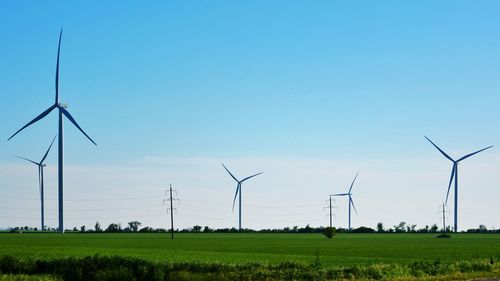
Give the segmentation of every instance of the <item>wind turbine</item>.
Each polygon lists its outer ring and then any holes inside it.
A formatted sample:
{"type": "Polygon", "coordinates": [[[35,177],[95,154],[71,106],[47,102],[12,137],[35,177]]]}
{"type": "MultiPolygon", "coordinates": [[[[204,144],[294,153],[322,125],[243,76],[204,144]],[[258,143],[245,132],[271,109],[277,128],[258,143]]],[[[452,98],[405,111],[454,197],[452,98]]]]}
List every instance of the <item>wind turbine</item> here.
{"type": "Polygon", "coordinates": [[[447,202],[453,180],[455,185],[454,190],[454,231],[457,232],[458,230],[458,166],[459,162],[468,158],[483,151],[493,147],[494,146],[490,146],[472,153],[466,155],[456,160],[452,158],[441,149],[426,136],[424,137],[444,156],[453,163],[453,165],[450,179],[445,202],[447,205],[447,202]]]}
{"type": "Polygon", "coordinates": [[[236,198],[239,194],[239,231],[241,231],[242,227],[241,221],[242,211],[241,213],[242,205],[242,199],[241,192],[242,194],[241,188],[242,190],[242,183],[247,180],[251,178],[259,175],[263,172],[252,175],[241,180],[241,181],[236,178],[226,167],[222,162],[222,165],[224,168],[229,174],[237,183],[237,186],[235,196],[233,202],[233,213],[234,211],[234,207],[236,199],[236,198]]]}
{"type": "Polygon", "coordinates": [[[333,194],[333,196],[348,196],[349,198],[348,218],[348,226],[349,232],[351,229],[351,205],[352,207],[356,213],[357,215],[358,213],[355,207],[354,203],[352,199],[352,189],[355,182],[359,174],[359,172],[358,172],[355,177],[351,184],[350,188],[348,192],[349,193],[333,194]]]}
{"type": "Polygon", "coordinates": [[[17,156],[15,157],[25,160],[34,164],[38,166],[39,186],[41,205],[41,230],[45,232],[44,215],[44,167],[47,165],[43,163],[45,160],[54,142],[56,137],[54,137],[51,143],[43,157],[40,162],[36,162],[32,160],[23,157],[17,156]]]}
{"type": "Polygon", "coordinates": [[[59,220],[59,232],[64,233],[63,220],[63,151],[63,115],[72,123],[95,145],[96,144],[83,130],[76,121],[66,109],[67,105],[59,102],[59,62],[62,33],[63,30],[61,28],[59,39],[56,68],[55,79],[55,103],[35,118],[13,134],[8,140],[12,139],[16,135],[20,132],[27,127],[40,120],[46,116],[55,109],[58,109],[58,171],[58,198],[59,220]]]}

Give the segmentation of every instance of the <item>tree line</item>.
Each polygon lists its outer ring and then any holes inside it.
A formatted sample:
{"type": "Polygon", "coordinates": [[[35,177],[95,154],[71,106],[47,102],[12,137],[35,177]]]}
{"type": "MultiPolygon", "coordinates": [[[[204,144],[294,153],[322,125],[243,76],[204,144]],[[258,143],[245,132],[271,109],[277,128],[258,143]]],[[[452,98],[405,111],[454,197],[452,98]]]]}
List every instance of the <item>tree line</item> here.
{"type": "MultiPolygon", "coordinates": [[[[248,233],[323,233],[327,227],[312,227],[309,225],[302,227],[297,226],[280,228],[253,230],[255,229],[245,229],[239,230],[234,227],[230,228],[211,228],[207,226],[194,225],[193,227],[181,229],[175,229],[174,231],[180,233],[235,233],[239,232],[248,233]]],[[[388,228],[386,228],[382,222],[378,223],[375,229],[363,226],[349,230],[345,228],[339,228],[335,229],[336,233],[345,233],[349,232],[354,233],[428,233],[449,232],[453,231],[449,226],[445,229],[439,228],[435,223],[431,226],[427,225],[421,228],[417,228],[416,225],[407,223],[403,221],[398,224],[388,228]]],[[[131,221],[124,225],[120,223],[111,223],[105,228],[97,221],[93,228],[88,228],[84,225],[79,228],[67,229],[66,232],[87,233],[126,233],[130,232],[143,233],[163,233],[170,230],[162,228],[155,228],[148,226],[141,227],[142,223],[138,221],[131,221]]],[[[461,232],[470,233],[500,233],[500,229],[488,228],[484,225],[479,225],[478,229],[474,228],[461,232]]],[[[10,227],[7,232],[39,232],[39,228],[25,226],[23,227],[10,227]]],[[[45,232],[56,232],[58,229],[47,227],[45,232]]]]}

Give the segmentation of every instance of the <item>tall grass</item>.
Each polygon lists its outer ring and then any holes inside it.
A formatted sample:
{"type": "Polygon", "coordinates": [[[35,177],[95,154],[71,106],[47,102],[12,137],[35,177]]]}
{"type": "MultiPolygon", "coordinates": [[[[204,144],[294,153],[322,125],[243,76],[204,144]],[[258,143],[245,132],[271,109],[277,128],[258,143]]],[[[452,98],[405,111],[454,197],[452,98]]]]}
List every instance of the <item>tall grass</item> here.
{"type": "Polygon", "coordinates": [[[8,275],[0,274],[0,281],[58,281],[62,279],[51,276],[33,275],[31,275],[18,274],[14,275],[10,274],[8,275]]]}
{"type": "MultiPolygon", "coordinates": [[[[5,278],[10,278],[18,274],[31,275],[41,274],[55,276],[64,280],[101,280],[105,281],[118,280],[152,280],[237,280],[241,281],[250,280],[321,280],[344,279],[372,279],[376,280],[436,276],[459,273],[482,272],[490,272],[500,268],[495,259],[464,261],[449,263],[443,263],[439,261],[415,262],[407,264],[377,264],[368,266],[324,267],[314,261],[310,264],[291,262],[285,262],[275,265],[259,263],[234,264],[197,262],[174,262],[164,263],[154,262],[142,259],[113,256],[91,256],[80,258],[35,259],[20,258],[6,255],[0,257],[0,276],[12,276],[5,278]]],[[[24,280],[24,279],[0,279],[1,280],[24,280]]],[[[31,279],[35,280],[55,280],[53,279],[31,279]]]]}

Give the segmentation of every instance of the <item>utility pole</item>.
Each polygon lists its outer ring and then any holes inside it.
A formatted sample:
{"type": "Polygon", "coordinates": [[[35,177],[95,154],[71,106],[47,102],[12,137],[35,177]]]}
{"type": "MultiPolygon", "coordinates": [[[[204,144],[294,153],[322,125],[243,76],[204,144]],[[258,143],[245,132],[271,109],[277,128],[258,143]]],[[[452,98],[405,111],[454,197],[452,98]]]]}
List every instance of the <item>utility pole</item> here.
{"type": "Polygon", "coordinates": [[[442,208],[438,213],[442,214],[443,230],[443,232],[446,232],[446,213],[448,213],[445,208],[445,203],[444,203],[439,207],[442,208]]]}
{"type": "Polygon", "coordinates": [[[446,218],[445,213],[445,205],[443,202],[442,206],[443,220],[443,228],[446,233],[446,221],[445,216],[446,218]]]}
{"type": "Polygon", "coordinates": [[[180,200],[178,199],[173,198],[173,194],[174,192],[176,196],[177,195],[177,191],[172,189],[172,185],[170,183],[170,187],[169,190],[165,190],[165,195],[166,197],[168,193],[169,195],[169,197],[168,198],[163,200],[163,204],[165,205],[165,201],[169,201],[170,205],[170,209],[168,209],[167,207],[167,214],[170,210],[171,228],[171,238],[174,239],[174,225],[173,214],[174,210],[177,211],[177,209],[175,208],[173,208],[173,201],[178,201],[180,204],[180,200]]]}
{"type": "Polygon", "coordinates": [[[329,195],[329,200],[328,198],[327,202],[329,205],[328,207],[324,207],[324,209],[327,208],[329,209],[329,215],[326,216],[329,216],[329,224],[331,229],[333,226],[332,217],[333,219],[334,214],[332,212],[332,208],[338,209],[338,208],[332,205],[332,200],[334,204],[336,200],[332,199],[333,195],[329,195]]]}

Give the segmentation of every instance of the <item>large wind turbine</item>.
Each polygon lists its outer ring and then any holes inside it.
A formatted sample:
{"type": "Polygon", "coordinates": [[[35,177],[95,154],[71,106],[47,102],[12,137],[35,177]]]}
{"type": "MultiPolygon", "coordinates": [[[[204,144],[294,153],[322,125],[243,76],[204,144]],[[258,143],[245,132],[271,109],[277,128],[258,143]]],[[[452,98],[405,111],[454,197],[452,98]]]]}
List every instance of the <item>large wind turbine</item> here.
{"type": "Polygon", "coordinates": [[[456,160],[453,159],[428,138],[425,136],[426,139],[438,150],[448,159],[453,163],[453,165],[450,179],[445,202],[447,205],[447,202],[452,182],[454,181],[455,185],[454,192],[454,231],[457,232],[458,230],[458,173],[458,163],[476,154],[493,147],[494,146],[490,146],[472,153],[466,155],[456,160]]]}
{"type": "Polygon", "coordinates": [[[356,180],[359,174],[359,172],[358,172],[355,177],[351,184],[350,188],[348,192],[349,193],[333,194],[333,196],[348,196],[349,198],[348,218],[348,226],[349,232],[351,229],[351,205],[352,207],[356,213],[357,215],[358,213],[354,205],[354,203],[352,199],[352,190],[354,183],[356,180]]]}
{"type": "Polygon", "coordinates": [[[44,162],[54,142],[56,137],[54,137],[51,143],[43,157],[40,162],[36,162],[32,160],[23,157],[17,156],[15,157],[25,160],[34,164],[37,165],[38,169],[39,183],[39,188],[41,204],[41,230],[45,232],[44,215],[44,167],[47,165],[44,162]]]}
{"type": "Polygon", "coordinates": [[[58,156],[58,198],[59,220],[59,232],[64,233],[63,220],[63,115],[68,119],[95,145],[96,144],[83,130],[76,121],[66,109],[68,106],[59,102],[59,64],[60,50],[62,34],[62,30],[61,28],[59,39],[56,68],[55,79],[55,100],[54,104],[20,129],[13,134],[8,140],[12,139],[16,135],[20,132],[27,127],[40,120],[46,116],[55,109],[58,109],[58,156]]]}
{"type": "Polygon", "coordinates": [[[224,168],[229,174],[237,183],[237,186],[235,196],[233,202],[233,212],[236,199],[236,198],[239,194],[239,229],[241,232],[242,226],[241,220],[242,214],[241,210],[242,208],[242,195],[241,197],[242,190],[241,192],[242,187],[242,183],[247,180],[251,178],[259,175],[263,173],[261,172],[245,178],[240,181],[228,170],[224,164],[221,165],[224,167],[224,168]]]}

